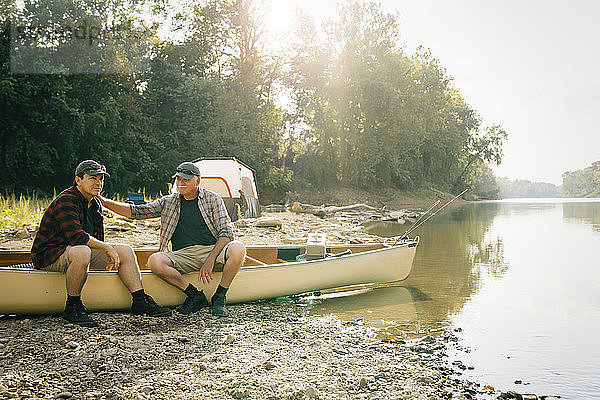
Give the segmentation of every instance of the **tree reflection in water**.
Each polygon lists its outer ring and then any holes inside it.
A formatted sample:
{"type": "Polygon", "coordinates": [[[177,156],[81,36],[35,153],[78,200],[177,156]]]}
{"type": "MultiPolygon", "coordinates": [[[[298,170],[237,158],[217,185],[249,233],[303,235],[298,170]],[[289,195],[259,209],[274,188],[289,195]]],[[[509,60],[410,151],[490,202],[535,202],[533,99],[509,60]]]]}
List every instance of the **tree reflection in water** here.
{"type": "MultiPolygon", "coordinates": [[[[448,322],[448,316],[459,311],[467,300],[478,290],[483,273],[498,277],[507,272],[508,264],[504,257],[502,239],[490,230],[501,206],[497,203],[476,203],[451,208],[437,216],[416,230],[421,239],[411,274],[408,279],[397,284],[403,286],[376,289],[346,298],[320,299],[312,312],[319,314],[335,314],[344,319],[350,320],[360,318],[367,321],[395,321],[397,324],[385,325],[384,332],[401,335],[408,333],[435,331],[448,322]]],[[[371,227],[370,231],[381,236],[389,236],[400,235],[407,229],[407,225],[391,224],[387,223],[371,227]]]]}
{"type": "Polygon", "coordinates": [[[579,202],[566,202],[562,204],[563,214],[563,218],[567,221],[582,222],[586,225],[590,225],[594,231],[600,231],[600,199],[596,202],[583,203],[579,202]]]}

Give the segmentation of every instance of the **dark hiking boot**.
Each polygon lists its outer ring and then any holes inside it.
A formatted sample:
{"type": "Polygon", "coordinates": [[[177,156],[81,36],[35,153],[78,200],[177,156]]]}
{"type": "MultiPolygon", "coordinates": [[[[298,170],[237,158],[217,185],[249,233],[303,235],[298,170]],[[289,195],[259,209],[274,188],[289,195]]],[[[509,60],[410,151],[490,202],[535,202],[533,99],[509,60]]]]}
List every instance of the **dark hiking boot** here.
{"type": "Polygon", "coordinates": [[[225,294],[215,293],[210,301],[212,302],[211,309],[211,314],[215,316],[226,317],[228,316],[228,312],[226,306],[226,298],[225,294]]]}
{"type": "Polygon", "coordinates": [[[204,294],[201,292],[194,295],[188,296],[182,305],[177,308],[177,312],[181,314],[189,314],[194,313],[200,310],[200,309],[209,305],[204,294]]]}
{"type": "Polygon", "coordinates": [[[84,327],[96,327],[98,326],[97,322],[92,319],[88,314],[88,311],[81,302],[73,304],[67,304],[63,313],[62,317],[69,322],[84,327]]]}
{"type": "Polygon", "coordinates": [[[146,295],[141,298],[133,300],[131,310],[132,314],[137,315],[146,315],[156,317],[170,316],[172,312],[170,308],[166,307],[162,307],[157,304],[150,295],[146,295]]]}

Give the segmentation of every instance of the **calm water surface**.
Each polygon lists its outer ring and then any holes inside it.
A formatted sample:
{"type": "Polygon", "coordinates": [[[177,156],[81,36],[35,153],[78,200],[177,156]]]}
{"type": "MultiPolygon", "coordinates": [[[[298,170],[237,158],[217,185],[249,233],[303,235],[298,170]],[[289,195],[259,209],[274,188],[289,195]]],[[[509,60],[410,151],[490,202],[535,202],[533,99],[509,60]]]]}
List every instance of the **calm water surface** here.
{"type": "MultiPolygon", "coordinates": [[[[399,286],[370,290],[357,290],[349,296],[321,299],[311,308],[315,314],[333,314],[348,320],[360,318],[380,328],[380,335],[397,336],[438,330],[448,326],[463,328],[458,334],[461,345],[470,350],[450,354],[451,360],[459,360],[476,368],[467,377],[503,390],[511,389],[526,393],[561,395],[563,399],[600,399],[600,347],[596,338],[600,327],[600,200],[542,199],[521,199],[463,205],[436,216],[415,232],[421,239],[411,276],[399,286]],[[514,380],[521,380],[525,384],[515,384],[514,380]]],[[[388,225],[373,228],[373,232],[382,235],[398,235],[406,230],[406,226],[388,225]]]]}

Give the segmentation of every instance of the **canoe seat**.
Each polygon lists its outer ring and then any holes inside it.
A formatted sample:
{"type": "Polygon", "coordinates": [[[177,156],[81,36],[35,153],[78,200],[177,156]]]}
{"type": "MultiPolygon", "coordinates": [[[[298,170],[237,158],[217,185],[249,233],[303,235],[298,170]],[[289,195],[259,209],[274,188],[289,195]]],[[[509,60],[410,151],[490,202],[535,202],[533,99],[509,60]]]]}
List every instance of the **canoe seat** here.
{"type": "Polygon", "coordinates": [[[281,248],[277,249],[277,256],[276,258],[284,261],[285,262],[289,262],[296,261],[297,256],[301,254],[302,253],[301,248],[297,247],[299,248],[281,248]]]}

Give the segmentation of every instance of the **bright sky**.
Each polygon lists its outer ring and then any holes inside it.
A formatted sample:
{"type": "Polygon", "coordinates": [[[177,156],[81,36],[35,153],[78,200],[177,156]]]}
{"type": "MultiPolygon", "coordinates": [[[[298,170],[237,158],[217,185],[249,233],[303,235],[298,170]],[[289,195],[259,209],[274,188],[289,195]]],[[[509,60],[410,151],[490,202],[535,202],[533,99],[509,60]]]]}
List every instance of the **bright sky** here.
{"type": "MultiPolygon", "coordinates": [[[[501,124],[510,136],[504,147],[504,162],[496,171],[496,175],[561,184],[563,172],[581,169],[600,159],[600,134],[597,121],[600,114],[600,47],[597,42],[600,37],[600,25],[597,21],[600,11],[600,1],[588,0],[381,0],[386,11],[399,13],[402,39],[409,54],[420,44],[431,49],[433,54],[454,78],[465,99],[481,116],[485,125],[501,124]]],[[[335,14],[336,0],[272,0],[271,25],[274,30],[283,29],[294,7],[298,5],[317,18],[335,14]]]]}

